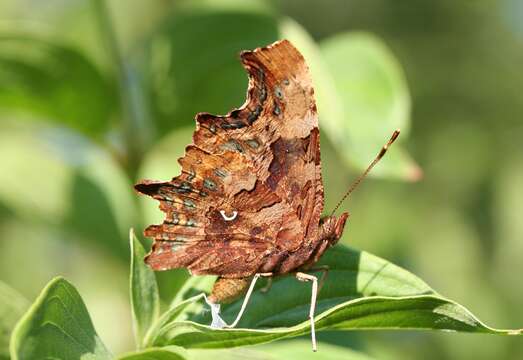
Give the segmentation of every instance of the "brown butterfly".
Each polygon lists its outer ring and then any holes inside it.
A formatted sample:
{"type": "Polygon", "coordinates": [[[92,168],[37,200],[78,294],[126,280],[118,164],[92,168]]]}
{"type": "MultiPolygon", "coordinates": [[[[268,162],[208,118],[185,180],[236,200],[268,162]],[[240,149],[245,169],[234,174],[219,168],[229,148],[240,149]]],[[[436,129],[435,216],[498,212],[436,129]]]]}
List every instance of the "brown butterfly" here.
{"type": "MultiPolygon", "coordinates": [[[[314,320],[316,297],[328,269],[313,267],[325,251],[340,239],[349,213],[321,217],[324,205],[324,189],[322,185],[318,120],[311,77],[304,58],[289,41],[283,40],[268,46],[241,53],[241,60],[249,75],[249,84],[246,104],[222,117],[200,112],[196,117],[197,126],[193,136],[193,143],[187,146],[185,155],[178,160],[183,170],[180,175],[167,182],[143,181],[135,185],[135,189],[160,201],[160,209],[167,214],[162,224],[148,226],[144,235],[154,239],[154,245],[144,261],[154,270],[186,268],[194,275],[218,275],[208,300],[212,310],[214,327],[234,327],[241,317],[257,279],[292,273],[301,281],[312,281],[312,294],[310,316],[313,350],[316,351],[314,320]],[[219,304],[230,302],[248,290],[239,314],[233,324],[227,325],[219,316],[219,304]],[[318,278],[304,271],[323,271],[318,286],[318,278]]],[[[388,146],[399,136],[397,130],[366,171],[351,187],[338,206],[385,153],[388,146]]]]}

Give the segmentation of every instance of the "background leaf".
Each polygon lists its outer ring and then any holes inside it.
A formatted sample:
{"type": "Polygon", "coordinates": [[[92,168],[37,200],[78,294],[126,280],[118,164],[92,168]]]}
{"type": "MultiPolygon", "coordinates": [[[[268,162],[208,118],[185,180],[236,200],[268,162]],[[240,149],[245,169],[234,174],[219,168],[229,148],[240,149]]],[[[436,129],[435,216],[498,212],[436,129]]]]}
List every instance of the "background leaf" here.
{"type": "MultiPolygon", "coordinates": [[[[341,330],[370,329],[430,329],[485,333],[521,334],[521,330],[512,331],[492,329],[482,323],[461,305],[441,297],[416,276],[393,264],[370,254],[340,247],[336,247],[326,253],[321,263],[330,265],[329,277],[320,293],[317,305],[316,329],[320,330],[331,329],[341,330]]],[[[175,320],[168,323],[161,323],[151,333],[151,343],[156,346],[175,345],[193,348],[218,348],[248,345],[272,341],[277,339],[306,334],[309,330],[309,323],[306,319],[310,303],[310,287],[287,276],[275,282],[267,295],[256,291],[249,304],[248,308],[237,329],[217,330],[200,323],[209,323],[208,312],[197,311],[188,322],[175,320]]],[[[223,310],[223,317],[228,321],[234,318],[238,311],[242,301],[238,301],[223,310]]],[[[193,298],[178,304],[170,311],[174,313],[190,309],[191,303],[202,298],[198,295],[193,298]]]]}
{"type": "Polygon", "coordinates": [[[159,315],[160,304],[158,288],[154,272],[145,264],[144,259],[146,253],[143,247],[135,235],[132,229],[130,235],[131,260],[130,279],[130,296],[135,336],[138,348],[142,348],[144,343],[147,332],[159,315]]]}
{"type": "MultiPolygon", "coordinates": [[[[326,117],[322,124],[324,129],[340,152],[349,162],[361,169],[365,169],[395,129],[402,129],[401,141],[407,137],[410,129],[410,96],[402,69],[383,42],[370,34],[350,32],[336,35],[321,42],[321,51],[332,77],[342,109],[342,117],[326,117]]],[[[387,154],[387,161],[381,161],[373,172],[377,175],[385,175],[410,180],[418,180],[422,172],[404,150],[395,145],[394,150],[387,154]]]]}
{"type": "Polygon", "coordinates": [[[27,300],[13,289],[6,284],[0,281],[0,359],[9,359],[9,341],[11,333],[16,323],[25,311],[29,305],[27,300]]]}
{"type": "Polygon", "coordinates": [[[40,295],[16,326],[13,332],[10,347],[12,360],[22,359],[45,358],[78,359],[82,358],[97,359],[111,359],[112,357],[96,333],[84,303],[76,289],[63,278],[58,277],[52,280],[44,289],[40,295]]]}
{"type": "Polygon", "coordinates": [[[70,127],[90,136],[97,136],[106,131],[111,123],[109,119],[115,108],[116,100],[114,88],[93,63],[83,54],[74,48],[29,35],[12,34],[0,33],[0,108],[22,111],[27,114],[37,114],[42,119],[70,127]]]}

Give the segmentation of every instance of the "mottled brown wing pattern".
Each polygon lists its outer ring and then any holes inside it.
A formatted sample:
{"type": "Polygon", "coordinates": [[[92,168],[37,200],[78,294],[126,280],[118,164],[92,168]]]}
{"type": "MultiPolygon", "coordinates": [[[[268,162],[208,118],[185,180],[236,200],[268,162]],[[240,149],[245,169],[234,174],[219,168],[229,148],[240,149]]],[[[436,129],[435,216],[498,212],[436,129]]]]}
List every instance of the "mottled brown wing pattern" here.
{"type": "Polygon", "coordinates": [[[212,274],[235,278],[247,277],[261,270],[269,271],[274,260],[296,250],[318,236],[318,226],[323,205],[323,189],[321,177],[318,123],[310,76],[303,57],[289,42],[284,40],[267,47],[241,53],[242,62],[249,75],[249,84],[246,104],[222,117],[200,112],[196,117],[197,128],[193,136],[193,143],[186,148],[185,156],[179,159],[183,173],[167,182],[144,181],[136,185],[137,190],[160,201],[160,208],[166,215],[164,223],[146,228],[145,235],[156,240],[146,261],[155,270],[187,267],[193,274],[212,274]]]}

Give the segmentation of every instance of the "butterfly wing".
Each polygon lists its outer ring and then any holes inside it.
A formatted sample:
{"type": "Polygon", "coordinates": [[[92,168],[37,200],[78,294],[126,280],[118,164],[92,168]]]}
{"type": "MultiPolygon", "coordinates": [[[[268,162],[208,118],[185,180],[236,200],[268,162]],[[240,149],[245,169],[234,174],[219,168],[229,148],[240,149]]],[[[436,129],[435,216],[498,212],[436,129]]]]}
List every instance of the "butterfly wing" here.
{"type": "Polygon", "coordinates": [[[196,115],[197,128],[193,136],[193,143],[186,148],[185,156],[179,159],[183,173],[167,182],[144,181],[134,186],[137,190],[160,201],[160,209],[167,214],[163,224],[147,227],[145,235],[154,238],[153,248],[145,260],[155,270],[185,267],[195,274],[213,274],[228,277],[247,277],[263,269],[270,272],[271,261],[305,246],[318,235],[318,225],[323,205],[323,190],[321,175],[318,123],[311,79],[303,57],[288,41],[283,40],[267,47],[241,53],[242,63],[250,75],[246,104],[223,117],[202,113],[196,115]]]}

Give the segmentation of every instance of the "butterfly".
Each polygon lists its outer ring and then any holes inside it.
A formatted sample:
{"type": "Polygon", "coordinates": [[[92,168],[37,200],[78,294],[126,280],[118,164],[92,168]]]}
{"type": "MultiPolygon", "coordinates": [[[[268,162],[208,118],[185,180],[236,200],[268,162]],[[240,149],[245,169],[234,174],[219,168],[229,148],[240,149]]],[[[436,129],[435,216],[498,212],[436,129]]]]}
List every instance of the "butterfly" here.
{"type": "MultiPolygon", "coordinates": [[[[178,160],[182,169],[180,175],[164,182],[146,180],[134,185],[137,191],[158,200],[166,218],[162,224],[148,226],[143,234],[154,239],[153,247],[144,260],[155,271],[186,267],[192,275],[218,275],[217,279],[207,300],[213,315],[212,327],[234,327],[240,320],[258,278],[294,274],[298,280],[312,282],[310,317],[313,350],[316,351],[314,316],[317,295],[329,268],[314,266],[325,251],[339,241],[349,214],[322,216],[324,204],[324,190],[322,182],[318,117],[311,77],[303,56],[288,40],[281,40],[268,46],[240,53],[241,61],[250,76],[245,104],[223,116],[200,113],[196,115],[196,129],[193,135],[193,143],[187,146],[183,157],[178,160]],[[246,296],[236,320],[230,326],[219,317],[219,304],[233,301],[246,292],[246,296]],[[320,280],[309,272],[321,271],[320,280]]],[[[382,156],[398,135],[397,130],[364,174],[358,179],[340,202],[344,199],[382,156]]]]}

